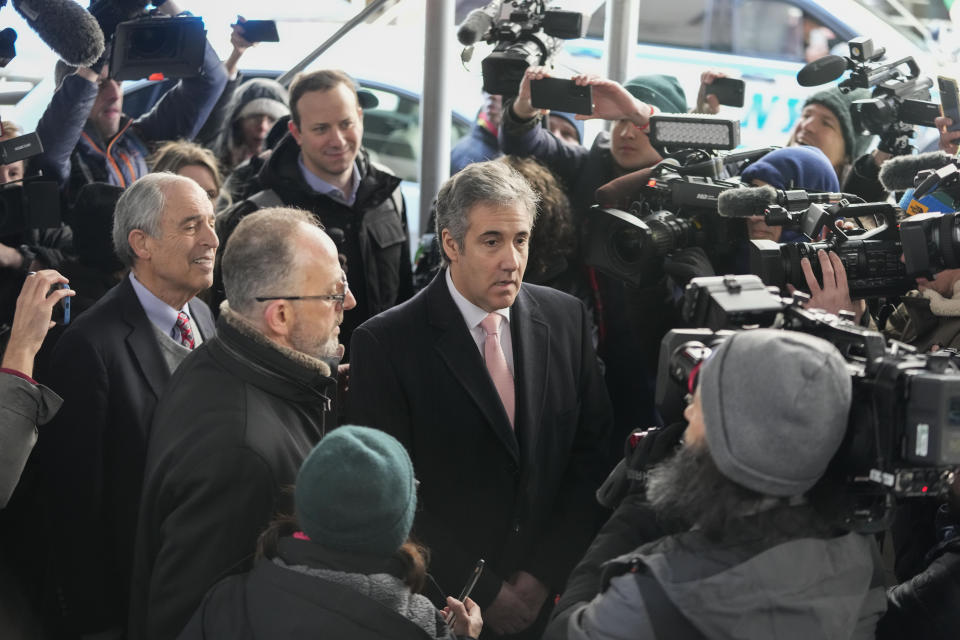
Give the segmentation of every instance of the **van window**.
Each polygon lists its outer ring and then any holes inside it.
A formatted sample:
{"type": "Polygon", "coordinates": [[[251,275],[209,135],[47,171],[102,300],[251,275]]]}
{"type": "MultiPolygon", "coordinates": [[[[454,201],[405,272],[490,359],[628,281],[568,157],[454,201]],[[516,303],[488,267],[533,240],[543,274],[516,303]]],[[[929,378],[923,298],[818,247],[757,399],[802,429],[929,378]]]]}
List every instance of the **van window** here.
{"type": "Polygon", "coordinates": [[[774,0],[741,0],[734,14],[733,29],[734,53],[739,55],[795,61],[804,61],[804,16],[802,10],[790,3],[774,0]]]}
{"type": "MultiPolygon", "coordinates": [[[[672,47],[730,52],[732,48],[731,31],[732,0],[640,0],[638,32],[638,43],[670,46],[672,47]]],[[[605,4],[592,14],[588,27],[587,37],[603,39],[604,34],[605,4]]]]}

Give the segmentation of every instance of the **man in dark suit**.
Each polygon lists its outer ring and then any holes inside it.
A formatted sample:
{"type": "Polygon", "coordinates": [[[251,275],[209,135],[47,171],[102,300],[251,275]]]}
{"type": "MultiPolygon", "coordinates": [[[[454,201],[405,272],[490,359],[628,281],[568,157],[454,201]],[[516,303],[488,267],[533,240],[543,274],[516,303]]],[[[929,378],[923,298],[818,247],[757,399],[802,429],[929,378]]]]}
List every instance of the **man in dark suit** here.
{"type": "Polygon", "coordinates": [[[594,491],[606,475],[602,456],[612,414],[591,341],[586,310],[581,302],[562,292],[521,282],[527,259],[529,237],[536,212],[537,195],[516,171],[497,161],[472,164],[446,182],[437,196],[437,227],[446,268],[414,299],[364,322],[353,334],[348,413],[352,422],[380,428],[396,436],[409,449],[420,484],[420,508],[413,533],[432,550],[431,570],[443,591],[457,592],[479,558],[486,559],[486,568],[471,597],[483,608],[485,624],[496,633],[538,637],[536,620],[548,613],[549,596],[562,589],[567,575],[591,541],[597,517],[594,491]]]}
{"type": "Polygon", "coordinates": [[[131,185],[118,200],[114,216],[113,241],[116,254],[131,272],[65,331],[54,351],[48,385],[65,399],[60,413],[44,430],[41,446],[41,463],[49,529],[56,538],[51,550],[63,632],[118,634],[126,624],[130,567],[149,427],[159,395],[173,371],[192,349],[215,334],[209,307],[193,296],[211,285],[215,250],[218,246],[212,204],[203,190],[192,180],[170,174],[148,174],[131,185]]]}

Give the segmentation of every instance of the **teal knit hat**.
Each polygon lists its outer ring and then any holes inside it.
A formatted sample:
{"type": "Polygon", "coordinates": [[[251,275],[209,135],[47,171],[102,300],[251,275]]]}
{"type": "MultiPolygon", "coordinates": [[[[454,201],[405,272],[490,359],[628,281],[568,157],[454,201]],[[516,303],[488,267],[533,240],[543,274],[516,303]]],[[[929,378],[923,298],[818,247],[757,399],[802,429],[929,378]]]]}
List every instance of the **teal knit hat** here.
{"type": "Polygon", "coordinates": [[[638,76],[626,82],[623,87],[636,98],[655,107],[663,113],[686,113],[688,109],[684,91],[675,77],[667,75],[654,74],[638,76]]]}
{"type": "Polygon", "coordinates": [[[846,150],[852,161],[862,155],[870,145],[873,137],[861,135],[854,130],[850,107],[855,100],[865,99],[871,97],[871,92],[866,89],[856,89],[844,94],[835,85],[814,94],[805,101],[804,107],[812,103],[821,105],[829,109],[836,115],[840,124],[846,150]]]}
{"type": "Polygon", "coordinates": [[[300,526],[313,542],[333,549],[380,556],[389,556],[396,552],[407,539],[413,523],[417,502],[413,466],[404,446],[392,436],[376,429],[347,425],[328,433],[305,459],[299,471],[294,493],[296,513],[300,526]]]}

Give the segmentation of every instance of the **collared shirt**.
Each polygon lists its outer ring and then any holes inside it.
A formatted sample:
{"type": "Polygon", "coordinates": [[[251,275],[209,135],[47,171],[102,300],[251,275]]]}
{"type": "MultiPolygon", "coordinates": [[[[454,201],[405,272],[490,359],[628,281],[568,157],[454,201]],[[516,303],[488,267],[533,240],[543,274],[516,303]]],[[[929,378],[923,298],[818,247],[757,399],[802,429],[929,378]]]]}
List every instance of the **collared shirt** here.
{"type": "Polygon", "coordinates": [[[138,281],[131,270],[129,278],[137,297],[149,320],[162,332],[178,343],[182,342],[180,332],[176,325],[179,312],[184,312],[190,320],[192,328],[195,347],[200,345],[203,341],[200,331],[186,303],[180,311],[175,309],[157,297],[138,281]]]}
{"type": "MultiPolygon", "coordinates": [[[[489,313],[469,301],[459,292],[453,282],[448,268],[445,275],[447,285],[454,302],[459,310],[483,358],[484,354],[484,345],[486,334],[480,324],[489,313]]],[[[514,362],[510,324],[510,307],[493,311],[503,317],[500,327],[500,342],[510,373],[514,376],[514,362]]]]}
{"type": "Polygon", "coordinates": [[[355,202],[360,182],[359,170],[356,163],[353,164],[353,171],[351,177],[351,190],[349,197],[344,192],[317,176],[306,167],[302,153],[298,155],[298,164],[301,172],[308,186],[316,192],[323,194],[338,202],[352,207],[355,202]]]}

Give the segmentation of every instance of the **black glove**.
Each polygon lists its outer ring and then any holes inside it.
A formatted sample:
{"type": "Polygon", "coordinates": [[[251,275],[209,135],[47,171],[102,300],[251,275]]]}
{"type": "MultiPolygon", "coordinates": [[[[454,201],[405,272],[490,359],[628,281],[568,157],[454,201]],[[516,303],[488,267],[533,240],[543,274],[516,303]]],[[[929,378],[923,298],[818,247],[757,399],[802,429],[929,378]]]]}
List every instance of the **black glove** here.
{"type": "Polygon", "coordinates": [[[664,258],[663,265],[663,271],[672,278],[676,285],[682,288],[686,286],[691,279],[698,277],[708,277],[716,275],[708,257],[702,248],[694,246],[677,251],[664,258]]]}
{"type": "Polygon", "coordinates": [[[625,444],[625,457],[617,465],[597,491],[597,500],[604,507],[615,509],[627,494],[645,491],[646,474],[649,469],[672,455],[680,443],[687,424],[686,422],[677,422],[665,428],[656,427],[645,430],[638,429],[629,435],[625,444]]]}

